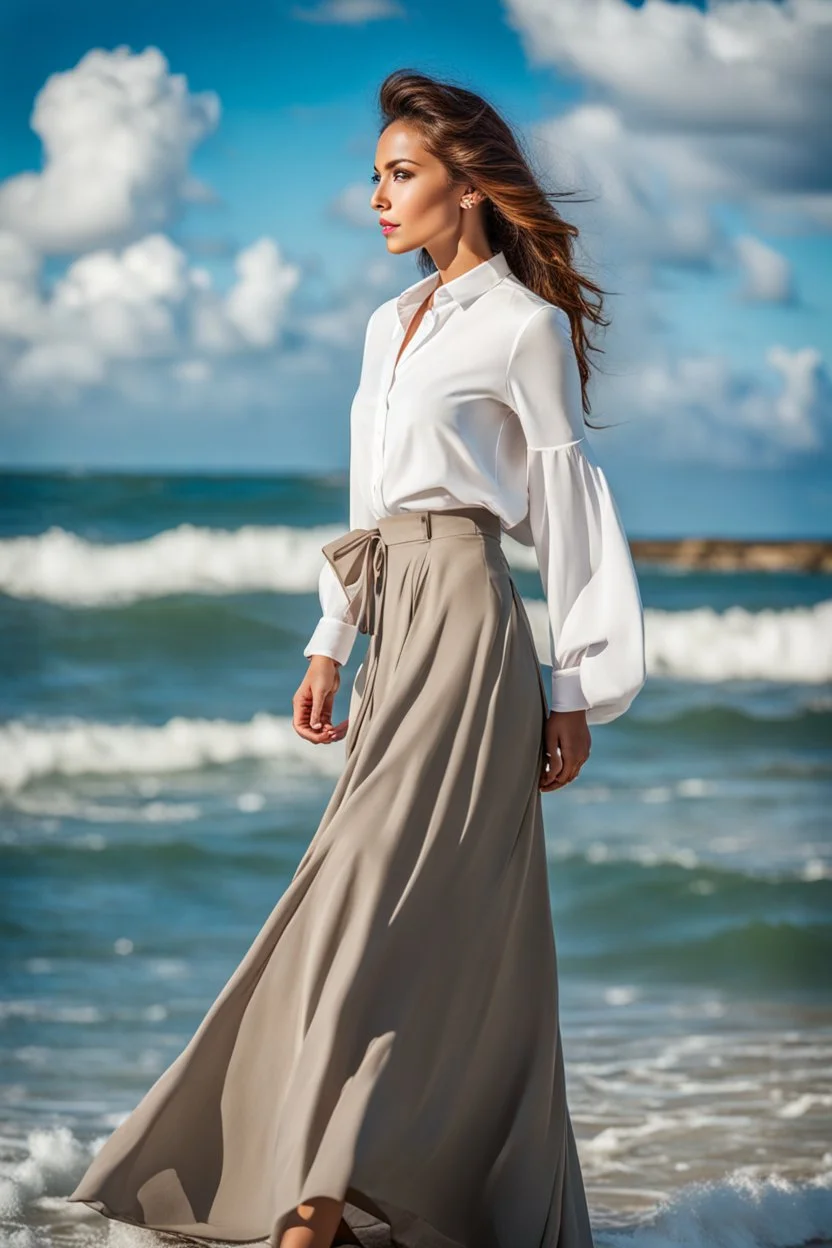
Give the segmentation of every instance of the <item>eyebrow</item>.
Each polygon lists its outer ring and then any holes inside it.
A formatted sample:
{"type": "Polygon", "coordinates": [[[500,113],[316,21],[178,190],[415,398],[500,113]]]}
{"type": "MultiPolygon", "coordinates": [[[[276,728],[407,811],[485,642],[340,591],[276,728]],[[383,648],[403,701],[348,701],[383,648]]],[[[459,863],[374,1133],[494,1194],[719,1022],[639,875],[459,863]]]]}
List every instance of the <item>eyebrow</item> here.
{"type": "MultiPolygon", "coordinates": [[[[385,169],[389,169],[400,163],[411,163],[418,165],[421,163],[409,158],[396,158],[387,162],[384,167],[385,169]]],[[[378,172],[377,168],[374,164],[373,168],[374,172],[378,172]]]]}

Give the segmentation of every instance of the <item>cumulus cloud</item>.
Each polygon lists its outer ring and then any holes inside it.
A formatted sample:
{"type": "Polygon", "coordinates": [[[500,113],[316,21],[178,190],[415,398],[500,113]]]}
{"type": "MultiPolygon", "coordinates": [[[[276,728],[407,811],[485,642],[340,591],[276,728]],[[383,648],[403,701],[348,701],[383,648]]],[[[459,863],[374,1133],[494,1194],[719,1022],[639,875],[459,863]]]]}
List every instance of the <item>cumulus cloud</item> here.
{"type": "Polygon", "coordinates": [[[225,299],[225,308],[229,321],[237,330],[244,341],[256,347],[268,347],[276,342],[288,298],[297,285],[300,275],[299,270],[283,261],[279,248],[271,239],[265,238],[238,254],[235,263],[238,280],[225,299]]]}
{"type": "Polygon", "coordinates": [[[300,270],[286,260],[275,242],[265,237],[239,253],[236,259],[237,280],[225,294],[215,291],[207,271],[190,265],[184,252],[163,235],[153,234],[119,251],[102,249],[76,259],[45,296],[39,290],[39,273],[30,249],[13,235],[0,233],[0,324],[13,326],[16,350],[7,367],[6,384],[20,396],[55,392],[65,383],[64,400],[81,388],[117,380],[119,361],[170,360],[180,363],[173,376],[189,382],[209,376],[209,362],[199,357],[262,351],[278,345],[289,297],[300,281],[300,270]]]}
{"type": "Polygon", "coordinates": [[[660,323],[668,308],[663,266],[738,274],[741,300],[782,306],[800,302],[789,261],[757,232],[825,230],[832,222],[832,134],[826,120],[832,107],[832,6],[822,0],[718,0],[706,6],[651,0],[637,6],[622,0],[505,0],[509,19],[521,36],[529,60],[581,81],[583,99],[533,128],[530,144],[537,165],[549,186],[576,190],[589,199],[564,200],[561,210],[577,225],[590,257],[589,270],[621,299],[611,301],[612,326],[602,345],[612,374],[595,378],[600,409],[632,413],[630,431],[651,430],[641,449],[650,455],[726,463],[777,463],[791,456],[825,452],[832,444],[828,375],[820,354],[812,345],[793,352],[773,345],[757,373],[749,373],[719,353],[673,356],[669,327],[660,323]],[[737,214],[752,226],[734,235],[737,214]]]}
{"type": "Polygon", "coordinates": [[[327,307],[303,298],[301,270],[271,237],[239,248],[221,240],[183,251],[165,230],[191,204],[213,197],[188,169],[194,148],[216,126],[221,106],[212,91],[195,96],[155,48],[134,55],[121,47],[114,52],[90,51],[71,71],[51,76],[37,96],[31,122],[44,144],[43,173],[14,175],[0,185],[0,407],[10,443],[40,456],[38,440],[45,425],[71,430],[82,411],[86,428],[110,429],[117,413],[126,440],[135,436],[138,421],[150,448],[175,415],[225,419],[274,411],[293,404],[325,410],[343,401],[344,363],[355,369],[367,319],[378,302],[397,287],[389,262],[363,263],[330,291],[327,307]],[[219,253],[232,262],[233,279],[220,287],[199,258],[219,253]]]}
{"type": "Polygon", "coordinates": [[[45,342],[35,344],[10,364],[9,378],[12,388],[22,393],[34,393],[51,398],[60,403],[73,402],[80,391],[101,385],[106,379],[106,367],[104,357],[91,346],[82,342],[45,342]]]}
{"type": "Polygon", "coordinates": [[[621,159],[635,162],[646,151],[653,151],[652,168],[678,196],[703,200],[721,197],[753,207],[800,213],[806,222],[828,224],[832,221],[832,134],[826,120],[832,109],[832,77],[827,70],[832,54],[832,6],[825,0],[742,0],[705,7],[653,0],[637,7],[620,0],[507,0],[508,15],[523,39],[530,61],[552,65],[579,78],[614,115],[620,140],[628,145],[621,159]]]}
{"type": "Polygon", "coordinates": [[[783,255],[753,236],[743,235],[733,240],[743,272],[744,284],[740,293],[742,297],[750,302],[769,303],[786,305],[795,302],[795,293],[791,265],[783,255]]]}
{"type": "Polygon", "coordinates": [[[827,454],[832,443],[832,385],[820,353],[812,347],[792,351],[775,344],[765,353],[765,366],[754,370],[736,368],[725,355],[667,356],[644,365],[603,393],[600,411],[592,413],[603,420],[603,409],[632,414],[627,431],[631,450],[670,460],[737,466],[775,467],[784,457],[827,454]]]}
{"type": "Polygon", "coordinates": [[[713,267],[728,246],[723,231],[713,219],[708,201],[677,195],[668,180],[664,158],[665,139],[646,134],[630,134],[620,113],[607,104],[586,104],[536,126],[532,143],[541,164],[555,186],[578,188],[591,198],[565,202],[564,212],[581,227],[581,231],[592,244],[594,253],[603,247],[609,255],[625,260],[628,265],[667,263],[707,269],[713,267]]]}
{"type": "Polygon", "coordinates": [[[30,338],[36,334],[41,312],[37,286],[41,261],[34,249],[22,239],[8,231],[0,231],[0,341],[4,338],[12,340],[30,338]]]}
{"type": "MultiPolygon", "coordinates": [[[[828,446],[832,427],[832,386],[821,356],[816,349],[808,347],[792,352],[778,346],[772,346],[767,353],[767,361],[781,375],[784,384],[775,401],[775,430],[790,446],[802,450],[821,451],[828,446]]],[[[765,421],[766,433],[771,429],[771,422],[765,421]]]]}
{"type": "Polygon", "coordinates": [[[220,114],[219,98],[212,91],[191,94],[184,75],[170,73],[166,58],[153,46],[136,55],[125,46],[111,51],[92,49],[71,70],[51,75],[36,97],[30,124],[43,142],[44,166],[41,173],[26,172],[9,178],[0,186],[0,224],[41,252],[72,255],[109,245],[120,245],[160,229],[174,219],[185,201],[204,198],[209,192],[187,171],[192,150],[216,127],[220,114]]]}

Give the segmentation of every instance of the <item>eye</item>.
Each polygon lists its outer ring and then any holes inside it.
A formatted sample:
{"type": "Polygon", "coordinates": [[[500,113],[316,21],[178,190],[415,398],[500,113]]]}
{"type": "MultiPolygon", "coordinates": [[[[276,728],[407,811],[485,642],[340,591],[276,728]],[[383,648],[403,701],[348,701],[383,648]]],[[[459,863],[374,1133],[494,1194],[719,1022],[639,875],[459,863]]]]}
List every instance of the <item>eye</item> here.
{"type": "MultiPolygon", "coordinates": [[[[403,169],[394,170],[393,178],[394,178],[400,174],[404,176],[406,180],[412,176],[410,172],[403,169]]],[[[375,172],[370,177],[371,183],[377,183],[380,179],[380,175],[375,172]]]]}

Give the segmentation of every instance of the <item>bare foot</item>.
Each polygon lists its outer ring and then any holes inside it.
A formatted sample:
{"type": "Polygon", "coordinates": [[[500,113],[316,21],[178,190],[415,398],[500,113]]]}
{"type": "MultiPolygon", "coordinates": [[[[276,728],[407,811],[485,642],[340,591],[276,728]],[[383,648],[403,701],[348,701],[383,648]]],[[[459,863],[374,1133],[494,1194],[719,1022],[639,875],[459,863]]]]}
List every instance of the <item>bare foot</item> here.
{"type": "Polygon", "coordinates": [[[281,1236],[279,1248],[332,1248],[339,1228],[342,1224],[341,1215],[343,1211],[344,1202],[327,1197],[318,1197],[311,1201],[300,1205],[281,1236]]]}

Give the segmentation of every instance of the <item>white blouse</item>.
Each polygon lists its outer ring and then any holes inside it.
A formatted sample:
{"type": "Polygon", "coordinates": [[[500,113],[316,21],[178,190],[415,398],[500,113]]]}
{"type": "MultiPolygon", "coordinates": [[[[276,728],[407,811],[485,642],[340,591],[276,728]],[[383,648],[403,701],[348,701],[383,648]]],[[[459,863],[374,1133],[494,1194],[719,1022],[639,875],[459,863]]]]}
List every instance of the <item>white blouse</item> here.
{"type": "MultiPolygon", "coordinates": [[[[628,542],[605,476],[585,438],[579,373],[567,314],[520,282],[501,252],[443,285],[435,271],[374,310],[367,326],[360,382],[351,407],[349,528],[373,528],[380,517],[407,511],[481,505],[498,514],[504,532],[536,551],[548,611],[552,676],[551,710],[585,709],[588,724],[609,722],[624,712],[645,682],[643,606],[628,542]],[[435,287],[434,301],[396,365],[396,359],[410,320],[435,287]]],[[[345,620],[348,600],[331,565],[325,559],[318,582],[322,616],[302,654],[325,654],[343,664],[348,659],[358,630],[345,620]]]]}

